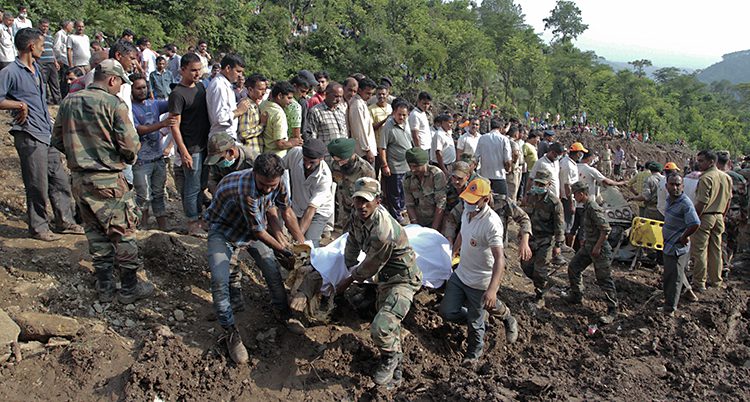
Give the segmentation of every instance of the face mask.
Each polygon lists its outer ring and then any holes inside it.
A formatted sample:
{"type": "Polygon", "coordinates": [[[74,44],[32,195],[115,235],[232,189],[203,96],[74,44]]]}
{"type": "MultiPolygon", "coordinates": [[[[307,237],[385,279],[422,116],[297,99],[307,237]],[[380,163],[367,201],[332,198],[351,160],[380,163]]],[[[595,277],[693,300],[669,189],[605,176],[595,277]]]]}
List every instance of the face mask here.
{"type": "Polygon", "coordinates": [[[530,193],[533,195],[542,195],[546,193],[547,191],[546,187],[532,186],[530,190],[530,193]]]}
{"type": "Polygon", "coordinates": [[[234,160],[230,160],[224,159],[218,162],[218,166],[221,168],[230,168],[235,162],[234,160]]]}
{"type": "Polygon", "coordinates": [[[470,204],[465,201],[464,202],[464,209],[467,213],[471,213],[479,211],[478,204],[470,204]]]}
{"type": "Polygon", "coordinates": [[[19,16],[24,19],[27,17],[27,13],[20,13],[19,16]]]}

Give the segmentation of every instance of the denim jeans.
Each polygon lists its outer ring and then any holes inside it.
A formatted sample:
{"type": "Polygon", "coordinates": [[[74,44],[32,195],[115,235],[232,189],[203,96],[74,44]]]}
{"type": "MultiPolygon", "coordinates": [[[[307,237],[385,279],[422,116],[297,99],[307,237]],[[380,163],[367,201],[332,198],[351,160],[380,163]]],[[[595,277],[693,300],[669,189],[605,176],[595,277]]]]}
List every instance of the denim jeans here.
{"type": "MultiPolygon", "coordinates": [[[[464,284],[454,272],[446,284],[444,296],[439,308],[440,315],[445,319],[452,322],[464,322],[468,325],[467,348],[466,356],[478,357],[482,354],[484,342],[485,328],[485,310],[482,304],[482,298],[485,291],[472,288],[464,284]]],[[[507,310],[504,304],[497,298],[495,310],[500,311],[507,310]]]]}
{"type": "MultiPolygon", "coordinates": [[[[230,301],[230,261],[235,247],[227,241],[223,233],[211,230],[208,236],[208,262],[211,273],[211,289],[214,307],[220,325],[225,328],[232,326],[235,322],[230,301]]],[[[279,312],[282,319],[291,318],[291,312],[288,306],[288,301],[279,266],[274,256],[273,250],[260,241],[253,241],[246,248],[261,271],[271,294],[271,302],[275,310],[279,312]]]]}
{"type": "Polygon", "coordinates": [[[183,209],[186,216],[191,222],[199,219],[202,206],[200,194],[206,185],[208,169],[203,169],[203,164],[205,153],[203,152],[192,153],[193,169],[188,169],[183,162],[181,168],[184,175],[184,181],[182,195],[182,199],[183,209]]]}
{"type": "Polygon", "coordinates": [[[166,166],[166,162],[163,157],[153,161],[145,162],[138,161],[133,167],[133,172],[134,178],[133,183],[135,188],[137,205],[143,210],[148,211],[150,205],[155,217],[162,217],[166,215],[166,208],[164,196],[167,170],[166,166]]]}

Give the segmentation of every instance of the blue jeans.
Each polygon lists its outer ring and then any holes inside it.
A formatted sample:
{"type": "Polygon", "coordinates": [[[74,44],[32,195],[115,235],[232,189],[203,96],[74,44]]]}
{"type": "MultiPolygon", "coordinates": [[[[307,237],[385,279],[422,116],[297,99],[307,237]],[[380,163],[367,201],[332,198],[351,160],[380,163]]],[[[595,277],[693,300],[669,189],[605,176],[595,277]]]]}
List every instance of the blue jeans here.
{"type": "Polygon", "coordinates": [[[182,195],[183,210],[188,220],[193,221],[199,219],[202,207],[200,193],[206,185],[208,169],[203,169],[203,163],[205,154],[203,151],[191,154],[193,162],[193,169],[188,169],[183,162],[181,167],[184,175],[184,181],[182,195]]]}
{"type": "MultiPolygon", "coordinates": [[[[452,322],[464,322],[468,325],[467,348],[467,357],[478,357],[482,354],[484,342],[485,328],[485,310],[482,304],[482,298],[485,291],[472,288],[464,284],[454,272],[446,284],[444,296],[439,308],[440,315],[445,319],[452,322]]],[[[504,304],[497,298],[495,311],[508,311],[504,304]]]]}
{"type": "Polygon", "coordinates": [[[164,196],[164,192],[167,172],[166,162],[164,158],[160,158],[156,160],[147,162],[137,162],[133,167],[133,183],[135,188],[137,205],[143,210],[148,211],[150,206],[155,217],[162,217],[166,215],[166,208],[164,196]]]}
{"type": "Polygon", "coordinates": [[[399,174],[393,173],[389,176],[384,176],[386,199],[386,204],[389,211],[393,217],[400,220],[401,218],[401,214],[405,209],[405,198],[403,186],[403,181],[405,174],[399,174]]]}
{"type": "MultiPolygon", "coordinates": [[[[235,246],[226,240],[225,236],[221,232],[210,230],[208,237],[208,262],[211,273],[211,289],[214,306],[219,324],[225,328],[235,325],[230,299],[230,262],[235,246]]],[[[282,319],[291,318],[291,312],[288,306],[288,301],[279,267],[271,248],[259,241],[253,241],[246,248],[261,271],[263,275],[271,295],[271,302],[275,310],[279,312],[282,319]]]]}

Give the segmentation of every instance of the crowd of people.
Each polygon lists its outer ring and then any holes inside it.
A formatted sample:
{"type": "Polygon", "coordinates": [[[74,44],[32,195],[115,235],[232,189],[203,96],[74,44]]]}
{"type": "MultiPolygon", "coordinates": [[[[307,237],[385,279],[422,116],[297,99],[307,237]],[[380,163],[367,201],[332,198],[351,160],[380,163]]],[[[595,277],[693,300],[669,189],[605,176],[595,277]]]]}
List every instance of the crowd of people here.
{"type": "MultiPolygon", "coordinates": [[[[357,72],[337,82],[324,71],[301,70],[289,80],[272,80],[248,70],[241,56],[226,53],[215,68],[205,42],[179,57],[175,45],[166,45],[163,57],[155,53],[145,37],[133,44],[134,34],[128,30],[105,51],[84,52],[84,23],[75,21],[76,34],[68,35],[66,66],[85,70],[80,87],[63,97],[54,124],[46,102],[56,80],[44,80],[43,58],[49,55],[49,36],[43,26],[18,28],[13,39],[16,55],[0,72],[0,109],[11,110],[14,121],[11,130],[20,161],[26,192],[30,236],[43,241],[56,241],[61,233],[86,234],[95,270],[99,302],[131,303],[152,296],[155,287],[135,275],[141,266],[135,234],[153,215],[160,229],[167,230],[165,186],[169,174],[175,177],[189,236],[206,237],[213,303],[230,357],[239,364],[249,361],[234,314],[245,308],[237,252],[246,249],[265,278],[276,317],[294,334],[306,330],[291,308],[278,260],[291,257],[294,243],[316,247],[333,233],[348,233],[344,260],[351,275],[335,287],[341,293],[353,283],[377,277],[378,309],[370,333],[382,356],[372,376],[378,385],[399,381],[403,354],[400,327],[422,282],[422,274],[403,226],[413,223],[439,232],[451,243],[453,256],[461,258],[445,287],[439,313],[447,320],[467,324],[468,334],[464,363],[473,366],[483,355],[486,320],[491,316],[503,323],[507,342],[516,342],[520,328],[509,307],[497,297],[504,275],[509,219],[519,225],[517,240],[522,269],[535,285],[531,302],[543,309],[552,265],[568,265],[569,289],[564,298],[567,303],[581,304],[584,293],[582,274],[592,264],[608,308],[599,319],[610,324],[618,315],[618,296],[611,272],[613,253],[609,224],[598,199],[603,186],[634,186],[643,217],[664,221],[664,314],[673,314],[683,290],[693,301],[707,286],[722,288],[722,268],[738,249],[737,236],[747,225],[746,179],[750,168],[734,173],[728,152],[699,151],[694,172],[684,177],[675,163],[647,162],[644,171],[625,182],[626,155],[620,146],[597,154],[579,142],[562,144],[555,129],[537,130],[511,116],[470,117],[457,120],[451,114],[434,109],[429,92],[419,92],[414,104],[396,94],[390,77],[371,78],[357,72]],[[685,275],[688,255],[695,261],[691,283],[685,275]],[[46,204],[51,203],[54,214],[50,228],[46,204]],[[114,272],[119,267],[121,288],[117,291],[114,272]],[[563,250],[576,252],[569,262],[562,257],[563,250]]],[[[63,64],[52,41],[53,63],[63,64]]]]}

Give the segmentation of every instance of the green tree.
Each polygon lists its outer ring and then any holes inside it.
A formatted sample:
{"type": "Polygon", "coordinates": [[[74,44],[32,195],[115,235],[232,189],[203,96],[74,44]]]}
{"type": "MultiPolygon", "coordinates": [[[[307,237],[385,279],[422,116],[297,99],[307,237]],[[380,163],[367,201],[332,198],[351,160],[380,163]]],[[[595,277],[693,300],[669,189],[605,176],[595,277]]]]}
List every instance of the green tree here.
{"type": "Polygon", "coordinates": [[[545,30],[551,30],[555,41],[568,42],[575,39],[588,29],[588,25],[583,23],[581,15],[581,11],[573,1],[563,0],[558,0],[554,9],[550,11],[550,16],[544,19],[545,25],[545,30]]]}

